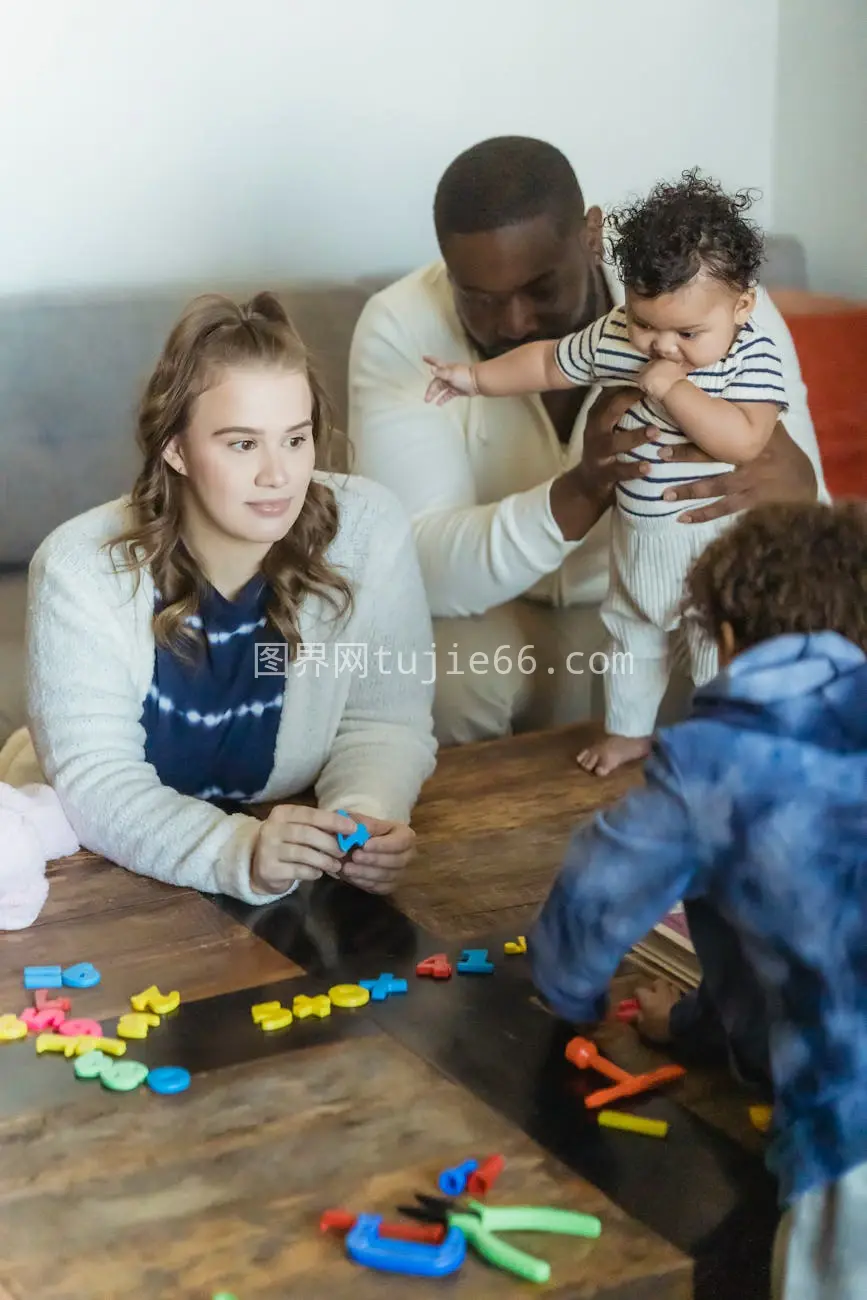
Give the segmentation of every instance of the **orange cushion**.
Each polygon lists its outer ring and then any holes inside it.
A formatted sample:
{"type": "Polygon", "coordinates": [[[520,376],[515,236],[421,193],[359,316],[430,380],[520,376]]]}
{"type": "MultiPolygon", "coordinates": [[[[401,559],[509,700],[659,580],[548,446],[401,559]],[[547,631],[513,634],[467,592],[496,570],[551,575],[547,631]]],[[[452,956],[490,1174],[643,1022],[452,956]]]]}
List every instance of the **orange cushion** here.
{"type": "Polygon", "coordinates": [[[818,441],[828,488],[833,497],[867,497],[867,304],[799,291],[775,291],[771,295],[784,318],[795,343],[818,441]]]}

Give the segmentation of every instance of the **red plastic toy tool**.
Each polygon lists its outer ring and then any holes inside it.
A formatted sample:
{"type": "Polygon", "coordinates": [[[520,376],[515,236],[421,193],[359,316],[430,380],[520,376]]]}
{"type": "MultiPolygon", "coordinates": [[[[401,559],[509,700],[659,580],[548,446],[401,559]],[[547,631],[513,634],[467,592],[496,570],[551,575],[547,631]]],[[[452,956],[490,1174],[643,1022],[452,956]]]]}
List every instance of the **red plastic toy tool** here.
{"type": "Polygon", "coordinates": [[[452,965],[448,962],[446,953],[439,953],[425,959],[416,965],[416,976],[427,976],[437,979],[449,979],[452,974],[452,965]]]}
{"type": "Polygon", "coordinates": [[[492,1155],[483,1161],[469,1176],[466,1190],[468,1195],[478,1199],[487,1195],[504,1169],[506,1159],[501,1155],[492,1155]]]}
{"type": "MultiPolygon", "coordinates": [[[[416,1223],[392,1223],[382,1222],[379,1226],[379,1235],[384,1238],[438,1245],[444,1241],[447,1229],[445,1225],[416,1223]]],[[[320,1231],[325,1232],[331,1230],[347,1232],[354,1226],[357,1216],[350,1212],[339,1209],[331,1209],[323,1212],[320,1218],[320,1231]]]]}
{"type": "Polygon", "coordinates": [[[656,1070],[637,1075],[631,1075],[600,1055],[594,1043],[582,1037],[575,1037],[566,1046],[565,1057],[579,1069],[591,1068],[615,1082],[616,1086],[589,1094],[584,1100],[585,1106],[592,1109],[608,1105],[612,1102],[650,1090],[681,1077],[687,1072],[683,1067],[675,1065],[665,1066],[656,1070]]]}

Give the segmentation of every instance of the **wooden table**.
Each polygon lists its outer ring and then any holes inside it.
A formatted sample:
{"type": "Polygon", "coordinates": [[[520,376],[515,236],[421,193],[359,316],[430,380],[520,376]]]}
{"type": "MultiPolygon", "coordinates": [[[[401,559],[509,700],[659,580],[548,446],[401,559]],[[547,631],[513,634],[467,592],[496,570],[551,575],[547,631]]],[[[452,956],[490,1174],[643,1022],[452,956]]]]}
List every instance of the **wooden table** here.
{"type": "MultiPolygon", "coordinates": [[[[596,1243],[537,1238],[520,1243],[552,1260],[552,1281],[540,1293],[594,1300],[662,1300],[730,1294],[693,1286],[693,1241],[715,1241],[732,1265],[726,1227],[758,1163],[689,1110],[663,1098],[649,1105],[677,1120],[667,1145],[589,1127],[562,1051],[564,1029],[538,1006],[520,958],[502,959],[502,940],[525,924],[544,896],[576,819],[639,779],[634,770],[602,782],[582,774],[573,763],[583,733],[572,729],[443,752],[417,809],[420,856],[392,904],[329,881],[302,890],[285,903],[258,910],[158,884],[83,853],[52,866],[50,899],[34,928],[0,937],[0,1011],[18,1011],[30,1000],[21,990],[22,965],[93,961],[104,974],[100,987],[74,994],[74,1013],[100,1019],[109,1034],[131,995],[152,984],[182,991],[183,1006],[127,1054],[150,1065],[185,1064],[194,1072],[191,1090],[175,1098],[113,1093],[74,1079],[69,1061],[36,1057],[31,1041],[0,1046],[0,1291],[17,1300],[207,1299],[222,1289],[241,1299],[453,1294],[471,1299],[526,1295],[528,1286],[470,1259],[457,1276],[440,1284],[373,1273],[349,1263],[339,1239],[317,1234],[318,1215],[330,1205],[389,1213],[419,1190],[435,1191],[436,1171],[469,1155],[501,1150],[508,1163],[494,1200],[561,1204],[601,1215],[604,1233],[596,1243]],[[499,957],[494,980],[414,981],[408,997],[264,1035],[248,1015],[255,1001],[317,991],[387,969],[412,979],[415,961],[441,947],[458,954],[465,938],[481,935],[499,957]],[[694,1208],[692,1194],[659,1207],[694,1167],[710,1202],[694,1208]]],[[[736,1279],[731,1294],[746,1300],[761,1296],[761,1277],[753,1291],[736,1279]]],[[[633,1052],[618,1032],[609,1054],[633,1052]]]]}

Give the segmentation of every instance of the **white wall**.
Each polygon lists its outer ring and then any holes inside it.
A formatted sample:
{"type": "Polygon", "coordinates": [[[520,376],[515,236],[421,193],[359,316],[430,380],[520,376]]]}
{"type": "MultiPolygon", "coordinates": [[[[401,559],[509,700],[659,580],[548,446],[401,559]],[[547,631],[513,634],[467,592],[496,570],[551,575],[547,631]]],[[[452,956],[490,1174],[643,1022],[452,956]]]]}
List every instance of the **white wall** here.
{"type": "Polygon", "coordinates": [[[112,0],[5,0],[0,12],[0,292],[226,277],[340,276],[401,270],[435,255],[430,212],[434,186],[454,154],[487,135],[511,132],[541,135],[569,153],[590,201],[609,204],[696,163],[731,187],[759,186],[766,196],[755,211],[761,220],[770,214],[777,0],[656,0],[438,0],[433,6],[416,0],[112,0]]]}
{"type": "Polygon", "coordinates": [[[799,236],[806,247],[810,287],[816,291],[867,298],[867,0],[783,0],[780,5],[775,184],[775,225],[799,236]]]}

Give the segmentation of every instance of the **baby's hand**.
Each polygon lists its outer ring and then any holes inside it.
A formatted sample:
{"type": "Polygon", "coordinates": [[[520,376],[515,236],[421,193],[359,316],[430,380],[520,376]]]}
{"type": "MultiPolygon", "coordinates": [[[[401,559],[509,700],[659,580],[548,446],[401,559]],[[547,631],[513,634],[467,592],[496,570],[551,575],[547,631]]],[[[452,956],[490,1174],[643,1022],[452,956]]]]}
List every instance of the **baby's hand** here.
{"type": "Polygon", "coordinates": [[[669,1043],[671,1038],[670,1025],[671,1011],[682,995],[681,991],[666,981],[659,979],[654,981],[650,988],[640,987],[636,989],[635,998],[639,1006],[639,1013],[634,1022],[636,1028],[648,1041],[660,1044],[669,1043]]]}
{"type": "Polygon", "coordinates": [[[679,381],[686,378],[689,372],[682,364],[665,359],[657,359],[652,361],[639,372],[637,376],[638,385],[644,393],[658,401],[663,401],[671,388],[679,381]]]}
{"type": "Polygon", "coordinates": [[[457,363],[452,364],[441,362],[431,356],[424,356],[424,360],[431,368],[435,377],[428,386],[425,397],[427,403],[434,401],[440,406],[457,396],[473,396],[478,394],[472,365],[457,363]]]}

